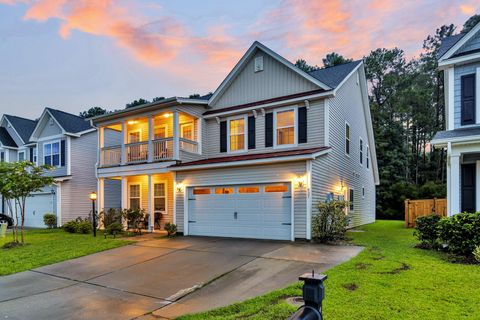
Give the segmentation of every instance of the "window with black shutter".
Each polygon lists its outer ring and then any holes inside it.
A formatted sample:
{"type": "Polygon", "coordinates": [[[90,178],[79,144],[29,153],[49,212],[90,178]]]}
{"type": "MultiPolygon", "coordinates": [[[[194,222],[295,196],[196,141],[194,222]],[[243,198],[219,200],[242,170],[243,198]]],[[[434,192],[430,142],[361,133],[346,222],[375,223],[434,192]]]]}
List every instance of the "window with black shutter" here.
{"type": "Polygon", "coordinates": [[[254,116],[249,116],[248,119],[248,149],[255,149],[256,145],[256,137],[255,133],[256,127],[255,122],[256,120],[254,116]]]}
{"type": "Polygon", "coordinates": [[[470,74],[461,77],[461,125],[466,125],[475,124],[475,90],[475,74],[470,74]]]}
{"type": "Polygon", "coordinates": [[[265,147],[272,147],[273,145],[273,113],[269,113],[265,114],[265,147]]]}
{"type": "Polygon", "coordinates": [[[222,121],[221,123],[220,121],[220,152],[227,152],[227,123],[226,121],[222,121]]]}
{"type": "Polygon", "coordinates": [[[307,143],[307,108],[305,107],[300,107],[302,108],[298,108],[298,143],[307,143]]]}

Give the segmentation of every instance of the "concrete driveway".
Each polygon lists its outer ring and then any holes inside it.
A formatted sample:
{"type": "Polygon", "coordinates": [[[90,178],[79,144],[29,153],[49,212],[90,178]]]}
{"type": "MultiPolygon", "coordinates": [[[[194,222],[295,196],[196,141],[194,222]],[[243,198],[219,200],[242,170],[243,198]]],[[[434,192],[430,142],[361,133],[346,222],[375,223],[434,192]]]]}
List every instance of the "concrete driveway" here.
{"type": "Polygon", "coordinates": [[[196,237],[181,237],[173,239],[150,239],[127,246],[0,278],[0,316],[5,319],[140,319],[173,318],[183,314],[203,311],[241,301],[288,285],[296,281],[300,274],[313,271],[321,272],[358,254],[363,248],[352,246],[326,246],[303,243],[196,237]]]}

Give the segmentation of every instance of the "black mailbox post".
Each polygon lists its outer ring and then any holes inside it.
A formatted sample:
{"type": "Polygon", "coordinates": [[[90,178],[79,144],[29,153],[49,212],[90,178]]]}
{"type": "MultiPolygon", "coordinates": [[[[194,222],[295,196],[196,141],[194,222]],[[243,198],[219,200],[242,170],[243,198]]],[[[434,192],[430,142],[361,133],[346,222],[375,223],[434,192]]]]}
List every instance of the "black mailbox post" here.
{"type": "Polygon", "coordinates": [[[322,302],[325,297],[325,293],[324,282],[328,276],[320,274],[316,274],[312,273],[305,274],[300,277],[299,280],[304,281],[303,291],[303,295],[304,305],[297,310],[288,320],[322,320],[322,302]]]}

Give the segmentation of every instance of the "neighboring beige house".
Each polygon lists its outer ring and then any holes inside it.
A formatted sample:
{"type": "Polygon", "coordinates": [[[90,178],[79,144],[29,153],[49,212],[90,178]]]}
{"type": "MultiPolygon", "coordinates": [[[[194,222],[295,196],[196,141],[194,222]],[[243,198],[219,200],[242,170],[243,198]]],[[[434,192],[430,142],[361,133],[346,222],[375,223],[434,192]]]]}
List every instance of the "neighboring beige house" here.
{"type": "Polygon", "coordinates": [[[97,117],[91,122],[98,130],[99,147],[97,168],[99,208],[144,208],[150,215],[150,227],[154,229],[163,228],[165,222],[175,222],[180,232],[186,235],[197,235],[286,240],[312,239],[311,221],[318,203],[337,196],[344,197],[350,201],[351,226],[355,226],[373,222],[375,218],[375,187],[378,183],[378,171],[363,61],[359,61],[306,73],[260,43],[255,42],[213,94],[194,99],[174,97],[97,117]]]}

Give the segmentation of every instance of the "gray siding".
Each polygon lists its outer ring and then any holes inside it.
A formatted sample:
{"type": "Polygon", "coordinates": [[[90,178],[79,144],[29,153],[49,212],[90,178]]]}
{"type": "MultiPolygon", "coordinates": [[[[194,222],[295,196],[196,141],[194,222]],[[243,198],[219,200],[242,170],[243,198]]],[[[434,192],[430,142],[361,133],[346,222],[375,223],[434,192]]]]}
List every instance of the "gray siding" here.
{"type": "MultiPolygon", "coordinates": [[[[473,64],[468,64],[460,66],[456,66],[454,69],[454,129],[461,127],[461,77],[465,75],[471,74],[475,74],[477,68],[480,68],[480,63],[471,63],[473,64]]],[[[477,95],[478,98],[478,92],[477,95]]]]}
{"type": "Polygon", "coordinates": [[[105,207],[101,209],[117,208],[121,208],[121,180],[104,179],[104,205],[105,207]]]}
{"type": "MultiPolygon", "coordinates": [[[[307,110],[307,143],[298,144],[298,148],[307,148],[324,146],[325,135],[324,124],[324,113],[325,111],[324,100],[319,100],[311,102],[309,110],[307,110]]],[[[226,156],[230,156],[232,154],[220,153],[220,126],[215,119],[208,119],[206,122],[206,134],[207,140],[205,140],[206,144],[204,148],[204,152],[207,158],[226,156]]],[[[235,153],[235,155],[244,154],[264,153],[271,151],[278,151],[283,149],[275,149],[272,147],[265,148],[265,118],[259,111],[256,121],[256,148],[243,153],[235,153]]],[[[272,112],[273,109],[268,109],[267,113],[272,112]]],[[[228,118],[221,118],[222,122],[228,118]]]]}
{"type": "Polygon", "coordinates": [[[84,135],[78,138],[71,138],[71,149],[72,164],[71,169],[72,179],[62,182],[62,188],[61,192],[62,200],[62,224],[66,222],[74,219],[79,216],[88,216],[92,209],[92,205],[89,199],[89,193],[97,190],[97,182],[95,174],[95,170],[97,143],[97,135],[95,131],[84,135]]]}
{"type": "Polygon", "coordinates": [[[247,63],[231,84],[226,90],[213,107],[214,109],[227,107],[282,96],[319,89],[320,88],[299,75],[260,50],[258,50],[247,63]],[[263,56],[264,70],[260,72],[254,72],[254,59],[259,56],[263,56]]]}
{"type": "Polygon", "coordinates": [[[459,49],[457,53],[461,53],[471,51],[480,49],[480,34],[478,31],[470,40],[459,49]]]}
{"type": "MultiPolygon", "coordinates": [[[[68,149],[69,147],[65,137],[61,139],[55,139],[43,141],[38,142],[37,144],[38,150],[37,148],[38,156],[38,164],[43,166],[44,162],[44,145],[51,142],[60,141],[60,145],[62,140],[66,141],[65,142],[65,166],[63,166],[57,167],[47,173],[48,175],[56,177],[65,176],[67,175],[68,158],[67,153],[68,155],[68,149]]],[[[94,153],[96,156],[96,149],[95,149],[94,153]]],[[[76,159],[73,156],[72,154],[72,159],[76,159]]],[[[72,160],[73,163],[77,160],[72,160]]],[[[97,143],[95,143],[95,147],[96,147],[97,143]]],[[[72,142],[73,140],[75,138],[72,138],[72,142]]]]}
{"type": "MultiPolygon", "coordinates": [[[[247,166],[243,167],[214,169],[208,170],[184,172],[177,172],[176,181],[185,185],[185,186],[206,185],[253,183],[257,183],[273,181],[291,181],[297,177],[305,175],[306,171],[306,165],[305,161],[267,165],[247,166]]],[[[303,188],[294,188],[294,232],[295,238],[306,238],[306,190],[303,188]]],[[[176,221],[180,232],[184,231],[184,194],[176,191],[176,221]]]]}
{"type": "Polygon", "coordinates": [[[312,161],[312,216],[318,213],[317,204],[324,201],[328,192],[339,193],[335,190],[340,186],[342,181],[346,189],[354,188],[355,208],[350,225],[355,226],[375,222],[375,187],[372,166],[370,156],[370,169],[366,170],[366,158],[367,130],[364,116],[360,86],[356,82],[356,75],[353,75],[338,91],[336,97],[330,101],[330,140],[331,152],[312,161]],[[350,124],[351,140],[349,157],[345,155],[345,141],[344,137],[345,121],[350,124]],[[360,166],[359,157],[359,137],[363,137],[364,145],[364,163],[360,166]],[[362,200],[362,186],[365,186],[365,198],[362,200]]]}
{"type": "Polygon", "coordinates": [[[123,137],[122,132],[106,128],[105,127],[104,134],[104,146],[107,147],[118,146],[122,144],[123,137]]]}

